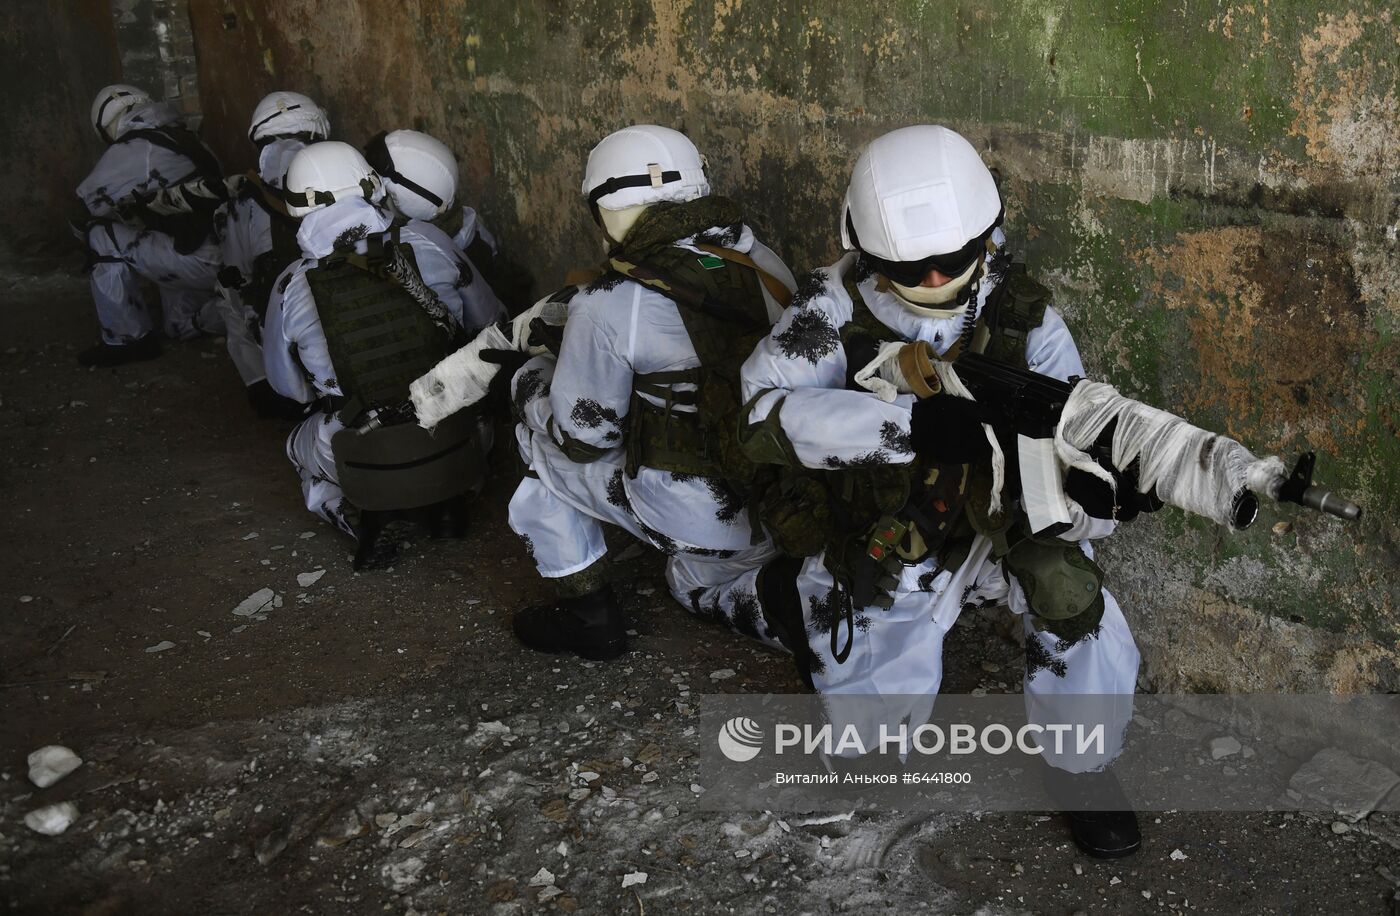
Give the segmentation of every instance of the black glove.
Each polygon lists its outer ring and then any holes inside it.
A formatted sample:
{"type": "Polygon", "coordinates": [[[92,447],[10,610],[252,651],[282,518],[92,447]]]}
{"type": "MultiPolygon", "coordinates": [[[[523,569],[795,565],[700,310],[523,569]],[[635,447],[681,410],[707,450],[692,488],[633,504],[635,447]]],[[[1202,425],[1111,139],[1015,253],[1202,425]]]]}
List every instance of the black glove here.
{"type": "Polygon", "coordinates": [[[982,424],[996,421],[997,415],[978,402],[947,394],[939,394],[916,401],[912,409],[910,427],[912,441],[917,455],[939,464],[970,464],[988,460],[993,454],[982,424]]]}
{"type": "Polygon", "coordinates": [[[513,349],[482,349],[479,354],[482,361],[495,364],[501,367],[491,381],[487,395],[497,401],[508,396],[512,380],[521,367],[531,358],[529,354],[513,349]]]}
{"type": "Polygon", "coordinates": [[[1117,492],[1100,478],[1086,472],[1072,468],[1066,476],[1065,494],[1079,504],[1089,516],[1104,519],[1115,519],[1120,522],[1132,521],[1142,512],[1155,512],[1164,505],[1154,492],[1144,494],[1139,492],[1138,462],[1133,462],[1126,471],[1119,471],[1103,458],[1098,456],[1097,463],[1113,475],[1117,492]]]}

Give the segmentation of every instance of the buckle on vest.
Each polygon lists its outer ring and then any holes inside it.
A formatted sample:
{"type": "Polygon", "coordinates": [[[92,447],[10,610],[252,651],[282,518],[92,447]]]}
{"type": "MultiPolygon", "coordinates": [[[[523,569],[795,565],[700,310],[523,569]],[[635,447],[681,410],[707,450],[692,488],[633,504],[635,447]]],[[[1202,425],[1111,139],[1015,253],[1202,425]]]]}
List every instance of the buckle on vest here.
{"type": "Polygon", "coordinates": [[[908,531],[908,525],[890,516],[884,516],[876,525],[867,545],[866,553],[869,557],[877,562],[882,562],[889,557],[895,554],[898,546],[908,531]]]}

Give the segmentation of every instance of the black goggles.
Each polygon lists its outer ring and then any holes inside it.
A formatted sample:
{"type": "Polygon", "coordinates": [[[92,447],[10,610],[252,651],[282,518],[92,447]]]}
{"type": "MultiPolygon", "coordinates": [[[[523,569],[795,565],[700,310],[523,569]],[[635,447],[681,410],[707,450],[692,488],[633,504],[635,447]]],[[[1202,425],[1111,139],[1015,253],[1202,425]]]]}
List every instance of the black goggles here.
{"type": "MultiPolygon", "coordinates": [[[[915,261],[891,261],[866,253],[866,257],[874,270],[894,283],[908,287],[918,287],[933,269],[949,278],[957,278],[987,254],[986,244],[992,233],[1002,221],[1002,213],[985,232],[968,242],[961,248],[953,252],[937,254],[915,261]]],[[[848,213],[847,220],[848,233],[857,250],[861,247],[852,222],[848,213]]]]}

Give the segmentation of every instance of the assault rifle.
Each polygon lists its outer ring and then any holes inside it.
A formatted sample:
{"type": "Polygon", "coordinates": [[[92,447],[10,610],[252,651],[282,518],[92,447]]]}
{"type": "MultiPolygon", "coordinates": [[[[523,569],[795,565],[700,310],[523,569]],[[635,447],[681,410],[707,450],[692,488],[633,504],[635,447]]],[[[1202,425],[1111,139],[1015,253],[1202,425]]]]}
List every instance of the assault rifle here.
{"type": "MultiPolygon", "coordinates": [[[[1238,531],[1250,526],[1258,515],[1257,493],[1352,521],[1359,519],[1363,510],[1354,503],[1312,482],[1316,453],[1303,452],[1286,475],[1278,459],[1260,462],[1235,440],[1195,428],[1164,411],[1122,397],[1107,386],[1074,377],[1066,381],[1001,363],[977,353],[962,353],[952,365],[957,376],[978,402],[997,418],[991,421],[999,433],[1014,432],[1023,503],[1036,533],[1070,521],[1055,437],[1078,386],[1096,384],[1117,407],[1129,411],[1099,424],[1100,429],[1089,442],[1069,442],[1102,465],[1128,472],[1114,462],[1115,439],[1119,452],[1133,452],[1126,464],[1161,465],[1163,461],[1178,460],[1178,476],[1200,475],[1196,482],[1177,479],[1157,483],[1155,496],[1172,505],[1227,522],[1238,531]],[[1150,426],[1153,433],[1170,426],[1181,432],[1176,442],[1138,440],[1134,445],[1122,441],[1124,421],[1141,428],[1150,426]],[[1201,511],[1205,501],[1188,499],[1205,485],[1220,493],[1224,484],[1231,504],[1216,514],[1201,511]],[[1165,455],[1186,439],[1189,446],[1178,455],[1165,455]],[[1221,480],[1227,465],[1233,472],[1228,480],[1221,480]],[[1243,456],[1231,467],[1225,459],[1243,456]],[[1253,462],[1249,469],[1242,468],[1242,461],[1253,462]]],[[[1081,426],[1081,434],[1095,425],[1081,426]]]]}

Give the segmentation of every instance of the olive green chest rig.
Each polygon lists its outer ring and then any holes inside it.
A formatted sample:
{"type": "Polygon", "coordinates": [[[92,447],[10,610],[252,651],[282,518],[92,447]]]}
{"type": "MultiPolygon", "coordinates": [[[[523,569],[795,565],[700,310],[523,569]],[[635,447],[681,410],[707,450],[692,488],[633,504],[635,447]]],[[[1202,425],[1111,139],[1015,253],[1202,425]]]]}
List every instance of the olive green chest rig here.
{"type": "Polygon", "coordinates": [[[610,254],[610,269],[670,298],[676,305],[700,365],[693,368],[635,375],[625,440],[628,473],[634,476],[640,467],[724,479],[741,491],[757,471],[738,443],[739,369],[758,341],[771,330],[764,289],[783,307],[791,299],[790,291],[746,256],[723,245],[742,231],[743,215],[735,203],[720,197],[706,197],[683,204],[659,203],[644,212],[627,236],[626,244],[610,254]],[[675,245],[673,240],[697,235],[698,252],[675,245]],[[725,229],[709,241],[702,233],[717,226],[725,229]]]}
{"type": "Polygon", "coordinates": [[[306,273],[343,399],[339,416],[348,426],[369,409],[399,407],[408,399],[410,383],[428,371],[455,348],[457,327],[431,289],[422,281],[411,246],[399,240],[398,229],[370,236],[366,255],[339,249],[306,273]]]}
{"type": "MultiPolygon", "coordinates": [[[[1072,642],[1092,631],[1103,617],[1102,571],[1076,544],[1053,537],[1034,537],[1020,508],[994,513],[990,510],[991,468],[989,464],[945,466],[917,459],[909,465],[833,472],[839,481],[830,486],[847,515],[858,524],[827,546],[827,564],[839,584],[850,590],[855,606],[889,606],[901,566],[936,556],[939,569],[955,569],[965,561],[978,534],[992,541],[992,554],[1023,587],[1034,624],[1072,642]],[[854,473],[861,476],[846,481],[838,478],[854,473]]],[[[948,352],[957,355],[964,346],[1002,362],[1025,369],[1028,335],[1043,323],[1050,292],[1026,275],[1024,265],[1015,264],[990,296],[979,319],[948,352]]],[[[849,355],[863,335],[877,344],[904,339],[872,315],[854,283],[847,282],[854,306],[852,319],[840,332],[849,355]]],[[[1016,455],[1014,437],[1001,443],[1005,455],[1016,455]]]]}

